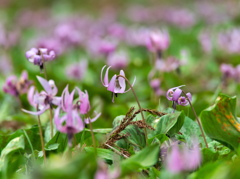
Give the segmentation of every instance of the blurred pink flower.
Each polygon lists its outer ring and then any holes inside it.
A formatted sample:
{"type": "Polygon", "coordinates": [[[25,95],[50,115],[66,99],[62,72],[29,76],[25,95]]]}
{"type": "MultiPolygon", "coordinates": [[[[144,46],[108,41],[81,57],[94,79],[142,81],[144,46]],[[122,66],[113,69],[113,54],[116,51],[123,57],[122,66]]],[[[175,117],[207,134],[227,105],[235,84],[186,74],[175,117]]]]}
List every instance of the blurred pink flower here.
{"type": "Polygon", "coordinates": [[[170,152],[168,152],[166,159],[166,166],[167,170],[173,173],[177,173],[185,171],[190,171],[194,170],[201,165],[201,154],[200,149],[196,140],[194,140],[191,148],[190,148],[185,144],[184,144],[181,146],[177,145],[179,144],[174,144],[170,152]]]}
{"type": "Polygon", "coordinates": [[[182,65],[186,64],[185,63],[184,61],[181,61],[177,59],[174,57],[169,57],[166,59],[157,59],[155,64],[155,68],[158,70],[162,71],[163,72],[168,72],[176,70],[182,65]]]}
{"type": "Polygon", "coordinates": [[[23,111],[30,114],[35,115],[39,115],[45,112],[47,109],[52,108],[53,105],[59,106],[61,103],[61,97],[57,97],[56,95],[58,91],[58,90],[53,80],[50,80],[48,81],[41,77],[37,76],[37,78],[40,83],[44,89],[46,91],[41,91],[40,93],[36,92],[32,87],[28,93],[28,99],[30,100],[29,103],[33,106],[38,108],[37,110],[39,111],[35,112],[34,112],[23,109],[21,110],[23,111]]]}
{"type": "Polygon", "coordinates": [[[167,49],[169,46],[169,35],[167,31],[165,30],[154,30],[156,31],[152,30],[154,31],[150,31],[146,42],[146,45],[149,51],[156,52],[160,51],[160,52],[167,49]]]}
{"type": "Polygon", "coordinates": [[[88,65],[87,60],[83,59],[79,62],[71,64],[68,67],[67,65],[66,72],[67,76],[70,78],[77,80],[82,80],[86,72],[88,65]]]}
{"type": "Polygon", "coordinates": [[[159,79],[155,78],[156,79],[152,79],[150,82],[150,85],[152,88],[156,96],[160,96],[165,95],[165,93],[161,88],[161,81],[159,79]]]}
{"type": "Polygon", "coordinates": [[[112,171],[109,170],[107,165],[104,161],[100,160],[98,162],[98,169],[95,174],[94,179],[115,179],[119,178],[120,174],[120,170],[118,168],[114,168],[116,169],[112,171]]]}
{"type": "Polygon", "coordinates": [[[108,56],[107,61],[108,65],[112,67],[114,69],[119,69],[117,70],[121,69],[126,68],[129,62],[129,58],[126,52],[122,51],[118,51],[120,52],[114,52],[108,56]]]}
{"type": "Polygon", "coordinates": [[[20,79],[17,79],[17,77],[12,75],[7,78],[3,86],[3,90],[4,92],[16,97],[20,95],[21,94],[27,93],[27,92],[29,88],[32,83],[33,82],[28,79],[28,73],[25,71],[23,71],[20,77],[20,79]]]}

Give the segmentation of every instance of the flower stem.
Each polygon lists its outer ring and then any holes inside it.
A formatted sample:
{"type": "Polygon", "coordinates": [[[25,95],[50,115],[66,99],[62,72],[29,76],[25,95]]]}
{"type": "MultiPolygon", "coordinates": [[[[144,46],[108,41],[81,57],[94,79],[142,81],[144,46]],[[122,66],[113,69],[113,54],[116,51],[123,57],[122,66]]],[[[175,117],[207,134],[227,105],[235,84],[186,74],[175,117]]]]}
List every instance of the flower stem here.
{"type": "Polygon", "coordinates": [[[29,138],[29,137],[24,129],[22,129],[25,136],[29,144],[30,148],[32,152],[32,156],[34,163],[36,159],[36,158],[33,148],[32,144],[29,138]]]}
{"type": "Polygon", "coordinates": [[[52,121],[53,117],[52,109],[50,106],[50,135],[52,139],[53,137],[53,119],[52,121]]]}
{"type": "MultiPolygon", "coordinates": [[[[126,77],[121,75],[117,75],[117,77],[121,77],[125,79],[125,80],[128,84],[129,85],[134,96],[138,105],[141,115],[142,119],[143,122],[146,123],[146,121],[143,114],[142,109],[142,108],[139,101],[137,96],[133,88],[133,87],[129,81],[126,77]]],[[[145,137],[146,143],[147,146],[148,144],[147,138],[148,140],[147,135],[147,131],[145,127],[144,130],[145,137]]]]}
{"type": "Polygon", "coordinates": [[[181,92],[185,95],[185,96],[189,103],[196,118],[198,124],[200,128],[202,135],[203,138],[206,146],[208,149],[208,145],[205,134],[204,133],[202,126],[199,119],[193,106],[191,102],[188,97],[184,91],[181,92]]]}
{"type": "Polygon", "coordinates": [[[41,125],[40,116],[39,115],[37,116],[39,129],[40,138],[42,149],[44,160],[45,166],[46,164],[46,153],[44,147],[44,142],[42,129],[41,125]]]}
{"type": "Polygon", "coordinates": [[[97,152],[96,147],[96,142],[95,137],[93,131],[92,124],[93,123],[89,122],[89,125],[92,138],[94,148],[95,154],[96,156],[97,152]]]}

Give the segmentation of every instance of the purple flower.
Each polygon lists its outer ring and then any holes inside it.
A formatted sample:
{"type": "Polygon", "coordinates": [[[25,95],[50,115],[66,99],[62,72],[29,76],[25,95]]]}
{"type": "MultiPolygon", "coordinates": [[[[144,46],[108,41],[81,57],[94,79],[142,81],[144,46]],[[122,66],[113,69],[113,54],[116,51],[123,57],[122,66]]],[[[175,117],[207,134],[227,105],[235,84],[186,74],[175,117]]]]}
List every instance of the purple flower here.
{"type": "Polygon", "coordinates": [[[195,139],[192,145],[192,148],[189,148],[185,143],[180,150],[180,146],[178,144],[174,144],[172,147],[172,150],[167,154],[166,161],[166,167],[170,172],[174,173],[178,173],[184,171],[191,171],[196,169],[201,163],[201,153],[197,141],[196,143],[195,139]]]}
{"type": "Polygon", "coordinates": [[[149,51],[156,52],[166,50],[169,46],[169,35],[167,31],[165,30],[159,30],[157,31],[153,31],[149,32],[149,37],[146,42],[146,45],[149,51]]]}
{"type": "MultiPolygon", "coordinates": [[[[83,115],[88,113],[90,110],[90,106],[89,97],[87,91],[83,92],[78,88],[76,88],[78,92],[79,98],[75,104],[73,103],[73,99],[75,91],[74,89],[70,94],[68,90],[68,85],[64,90],[61,97],[62,101],[61,106],[63,111],[67,112],[72,110],[76,110],[78,113],[83,115]]],[[[84,120],[85,123],[88,124],[91,122],[91,123],[97,120],[101,114],[102,113],[98,113],[94,118],[85,117],[84,120]]]]}
{"type": "Polygon", "coordinates": [[[191,93],[187,93],[186,96],[182,96],[182,90],[179,88],[185,85],[183,85],[181,86],[172,88],[167,91],[166,96],[168,100],[173,101],[173,106],[174,110],[176,108],[176,104],[180,105],[185,106],[189,104],[189,101],[193,100],[192,99],[191,93]],[[188,97],[188,101],[187,99],[188,97]]]}
{"type": "Polygon", "coordinates": [[[119,178],[120,174],[120,172],[119,168],[116,167],[116,169],[112,171],[109,170],[107,164],[103,161],[98,161],[98,169],[95,174],[94,179],[114,179],[119,178]]]}
{"type": "Polygon", "coordinates": [[[154,91],[154,92],[157,96],[161,96],[161,95],[165,94],[163,90],[160,88],[161,84],[161,81],[160,80],[156,78],[157,79],[153,79],[150,81],[150,85],[154,91]]]}
{"type": "Polygon", "coordinates": [[[62,116],[60,116],[60,107],[59,107],[55,110],[54,119],[54,120],[57,130],[63,133],[66,133],[68,137],[68,142],[71,147],[71,142],[74,135],[75,134],[81,132],[84,128],[84,124],[80,116],[77,111],[78,110],[69,109],[68,108],[67,113],[62,116]]]}
{"type": "Polygon", "coordinates": [[[38,80],[41,84],[43,87],[45,91],[43,91],[39,93],[34,93],[34,91],[31,87],[31,91],[29,91],[28,96],[29,101],[30,99],[30,104],[35,107],[38,107],[38,109],[40,111],[34,112],[23,109],[22,110],[27,113],[34,115],[39,115],[45,112],[47,109],[52,108],[53,105],[59,106],[61,102],[61,97],[57,97],[56,95],[58,91],[58,90],[53,80],[50,80],[48,81],[41,77],[37,76],[38,80]]]}
{"type": "MultiPolygon", "coordinates": [[[[123,77],[119,77],[115,74],[111,79],[109,83],[108,76],[109,68],[110,70],[111,66],[108,67],[105,74],[104,79],[103,78],[103,72],[106,66],[106,65],[102,68],[101,73],[101,81],[103,85],[103,86],[107,87],[107,90],[112,92],[113,94],[124,93],[128,92],[131,88],[130,87],[127,91],[126,88],[126,82],[124,78],[123,77]]],[[[125,74],[123,70],[120,70],[120,75],[125,77],[125,74]]],[[[135,76],[133,83],[132,82],[132,86],[133,86],[135,82],[136,78],[135,76]]],[[[114,102],[114,95],[112,101],[114,102]]]]}
{"type": "Polygon", "coordinates": [[[221,64],[220,69],[220,70],[222,73],[224,79],[233,78],[235,77],[235,69],[232,65],[228,64],[221,64]]]}
{"type": "Polygon", "coordinates": [[[49,51],[48,49],[44,48],[38,48],[40,49],[35,48],[31,48],[30,50],[25,53],[26,57],[29,61],[35,65],[41,66],[40,67],[42,70],[44,62],[50,61],[55,59],[55,55],[56,56],[54,51],[53,50],[49,51]]]}
{"type": "Polygon", "coordinates": [[[28,80],[28,73],[25,71],[23,71],[19,80],[18,80],[16,76],[9,76],[6,81],[4,85],[3,86],[3,90],[4,92],[9,94],[13,96],[19,96],[21,94],[27,93],[28,90],[30,85],[32,84],[32,81],[28,80]]]}
{"type": "Polygon", "coordinates": [[[90,105],[88,93],[85,89],[85,93],[83,92],[78,88],[77,88],[79,95],[79,104],[80,102],[79,106],[79,110],[81,114],[85,114],[89,112],[90,108],[90,105]]]}
{"type": "Polygon", "coordinates": [[[101,113],[97,114],[94,118],[88,118],[90,117],[85,118],[80,116],[88,113],[90,109],[90,105],[87,91],[83,92],[78,88],[77,89],[79,96],[80,99],[75,102],[77,103],[74,103],[74,96],[75,90],[74,90],[70,93],[69,94],[68,86],[66,86],[62,94],[61,99],[62,99],[61,104],[55,111],[54,119],[56,126],[57,130],[63,133],[66,133],[68,137],[68,142],[70,146],[74,134],[77,133],[81,132],[84,128],[85,127],[84,123],[87,124],[91,123],[97,120],[101,114],[101,113]],[[66,113],[64,115],[60,115],[60,110],[61,110],[66,113]]]}

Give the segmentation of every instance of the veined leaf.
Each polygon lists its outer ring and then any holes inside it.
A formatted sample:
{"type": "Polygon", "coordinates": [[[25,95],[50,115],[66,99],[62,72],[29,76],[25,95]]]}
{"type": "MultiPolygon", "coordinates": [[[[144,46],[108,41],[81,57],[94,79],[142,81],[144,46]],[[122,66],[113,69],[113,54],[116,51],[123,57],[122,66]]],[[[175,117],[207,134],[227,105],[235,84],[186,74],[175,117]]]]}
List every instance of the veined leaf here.
{"type": "Polygon", "coordinates": [[[240,142],[240,124],[237,118],[235,113],[236,103],[236,97],[229,97],[223,94],[220,94],[217,99],[214,105],[202,111],[200,116],[201,120],[204,130],[209,137],[214,140],[219,141],[219,142],[236,151],[239,146],[240,142]]]}

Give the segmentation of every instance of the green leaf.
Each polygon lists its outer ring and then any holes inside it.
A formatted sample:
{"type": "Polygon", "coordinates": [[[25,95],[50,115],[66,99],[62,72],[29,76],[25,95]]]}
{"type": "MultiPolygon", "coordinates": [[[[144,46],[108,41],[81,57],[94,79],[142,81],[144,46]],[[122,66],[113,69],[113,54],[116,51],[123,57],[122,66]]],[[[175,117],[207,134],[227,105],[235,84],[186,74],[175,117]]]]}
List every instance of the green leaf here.
{"type": "Polygon", "coordinates": [[[157,118],[153,121],[152,125],[156,130],[154,132],[155,135],[160,134],[167,134],[172,135],[178,132],[181,128],[183,124],[185,115],[184,115],[183,111],[181,112],[175,111],[174,113],[170,113],[159,118],[157,118]]]}
{"type": "Polygon", "coordinates": [[[22,136],[15,138],[8,143],[6,147],[2,150],[1,154],[1,158],[3,158],[12,152],[13,152],[19,149],[24,149],[24,137],[22,136]]]}
{"type": "Polygon", "coordinates": [[[235,110],[236,106],[236,97],[229,97],[223,94],[220,94],[217,99],[214,105],[202,111],[200,115],[201,120],[204,130],[209,137],[214,140],[219,141],[219,142],[236,151],[239,146],[240,138],[240,124],[236,116],[235,110]]]}
{"type": "Polygon", "coordinates": [[[130,125],[126,127],[121,133],[121,134],[125,134],[129,136],[126,137],[127,142],[128,142],[134,146],[140,149],[144,148],[146,144],[145,136],[143,132],[140,128],[135,125],[130,125]]]}
{"type": "Polygon", "coordinates": [[[125,160],[121,163],[121,167],[122,175],[123,176],[127,174],[132,172],[136,172],[137,170],[149,167],[153,165],[158,161],[159,156],[160,146],[157,144],[156,144],[146,147],[138,153],[125,160]]]}
{"type": "MultiPolygon", "coordinates": [[[[199,141],[202,145],[203,146],[205,146],[204,139],[203,139],[201,131],[199,126],[196,122],[189,118],[190,117],[185,116],[184,123],[181,129],[180,128],[180,133],[181,131],[182,135],[186,141],[187,142],[191,143],[193,138],[193,137],[197,137],[199,141]]],[[[210,142],[212,141],[207,135],[206,138],[209,143],[210,142]]]]}
{"type": "MultiPolygon", "coordinates": [[[[96,149],[97,151],[97,156],[99,156],[101,158],[109,160],[112,160],[114,155],[114,151],[113,153],[112,151],[107,149],[98,148],[96,149]]],[[[94,150],[96,150],[92,147],[84,147],[84,150],[89,153],[90,152],[94,154],[94,150]]]]}
{"type": "Polygon", "coordinates": [[[46,147],[45,148],[46,151],[49,151],[58,149],[59,145],[59,143],[53,143],[55,144],[51,144],[46,147]]]}
{"type": "Polygon", "coordinates": [[[24,139],[23,135],[19,137],[17,137],[11,140],[3,150],[2,149],[0,160],[0,169],[1,171],[5,163],[5,159],[6,161],[8,156],[16,151],[21,150],[19,149],[24,149],[25,145],[24,144],[24,139]]]}

